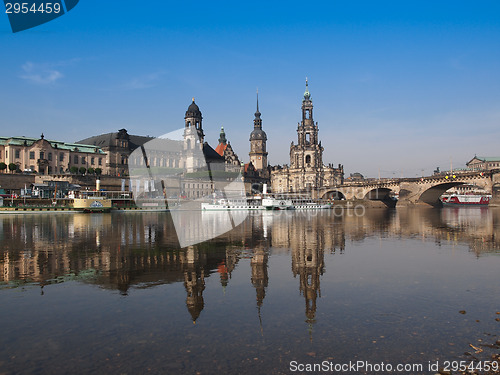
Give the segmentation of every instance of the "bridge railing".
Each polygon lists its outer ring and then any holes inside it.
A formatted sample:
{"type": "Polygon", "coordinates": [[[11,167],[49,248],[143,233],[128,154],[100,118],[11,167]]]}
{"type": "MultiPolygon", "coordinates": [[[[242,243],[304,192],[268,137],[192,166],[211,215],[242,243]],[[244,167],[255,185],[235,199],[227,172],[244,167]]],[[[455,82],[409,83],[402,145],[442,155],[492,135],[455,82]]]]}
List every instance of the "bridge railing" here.
{"type": "MultiPolygon", "coordinates": [[[[496,172],[491,170],[489,171],[478,171],[462,172],[454,174],[444,174],[431,176],[417,177],[395,178],[385,179],[366,181],[360,181],[345,183],[337,187],[345,187],[368,186],[384,185],[393,184],[397,184],[403,182],[419,182],[426,181],[447,180],[451,180],[461,179],[469,177],[490,177],[492,173],[496,172]]],[[[499,169],[496,173],[500,173],[499,169]]]]}

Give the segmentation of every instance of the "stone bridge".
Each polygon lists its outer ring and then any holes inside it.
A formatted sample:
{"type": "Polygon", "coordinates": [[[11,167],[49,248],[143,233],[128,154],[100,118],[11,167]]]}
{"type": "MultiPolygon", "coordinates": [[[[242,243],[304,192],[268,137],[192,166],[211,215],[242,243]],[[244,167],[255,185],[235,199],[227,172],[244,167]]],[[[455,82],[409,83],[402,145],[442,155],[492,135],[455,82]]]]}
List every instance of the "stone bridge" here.
{"type": "Polygon", "coordinates": [[[397,206],[405,206],[419,204],[425,204],[433,206],[441,206],[439,198],[444,192],[453,187],[465,184],[473,184],[484,189],[493,195],[492,204],[500,204],[500,169],[491,171],[477,172],[469,172],[452,175],[444,175],[416,178],[408,178],[384,180],[371,182],[347,184],[329,188],[322,188],[317,191],[317,197],[327,199],[368,200],[376,200],[384,202],[387,206],[395,206],[396,200],[392,197],[398,197],[397,206]]]}

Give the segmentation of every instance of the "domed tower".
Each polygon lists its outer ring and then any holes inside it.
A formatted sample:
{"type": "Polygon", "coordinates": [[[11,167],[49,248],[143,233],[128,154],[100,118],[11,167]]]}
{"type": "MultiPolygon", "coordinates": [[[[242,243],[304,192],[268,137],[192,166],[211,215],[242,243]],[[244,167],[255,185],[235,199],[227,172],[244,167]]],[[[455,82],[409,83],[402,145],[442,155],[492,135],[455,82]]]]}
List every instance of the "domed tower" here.
{"type": "Polygon", "coordinates": [[[200,109],[196,104],[194,99],[194,97],[185,114],[184,145],[183,165],[187,172],[191,173],[202,165],[204,165],[205,159],[202,152],[203,149],[204,135],[202,127],[202,115],[200,109]]]}
{"type": "Polygon", "coordinates": [[[266,133],[262,129],[262,123],[261,114],[259,111],[258,94],[257,90],[257,110],[255,114],[254,123],[254,129],[250,135],[250,141],[251,149],[249,154],[251,162],[257,171],[261,171],[266,170],[268,166],[267,157],[266,145],[267,137],[266,133]]]}
{"type": "Polygon", "coordinates": [[[198,141],[203,145],[204,139],[204,134],[202,126],[202,115],[200,110],[198,106],[195,102],[195,98],[192,98],[192,102],[189,106],[185,114],[185,126],[186,130],[189,129],[194,133],[195,131],[198,137],[198,141]]]}

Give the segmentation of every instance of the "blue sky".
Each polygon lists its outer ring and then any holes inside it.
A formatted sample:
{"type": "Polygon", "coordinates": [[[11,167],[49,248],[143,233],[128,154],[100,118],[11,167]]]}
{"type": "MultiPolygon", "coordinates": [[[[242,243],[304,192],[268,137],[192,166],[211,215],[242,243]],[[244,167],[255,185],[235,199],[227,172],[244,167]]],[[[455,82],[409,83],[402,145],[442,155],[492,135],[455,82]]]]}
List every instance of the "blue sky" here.
{"type": "Polygon", "coordinates": [[[367,176],[413,176],[431,173],[436,166],[446,169],[462,166],[475,155],[500,156],[500,2],[431,1],[225,2],[115,1],[81,0],[77,7],[64,16],[39,27],[13,34],[5,14],[0,19],[1,68],[3,73],[0,86],[0,135],[39,136],[42,130],[47,138],[72,141],[124,128],[133,134],[158,136],[182,127],[185,110],[194,96],[203,114],[206,138],[215,148],[221,125],[240,159],[248,161],[249,141],[255,109],[255,92],[258,87],[264,129],[268,135],[269,160],[271,164],[288,163],[290,141],[295,141],[306,75],[315,108],[314,118],[319,124],[325,163],[343,164],[347,173],[360,172],[367,176]]]}

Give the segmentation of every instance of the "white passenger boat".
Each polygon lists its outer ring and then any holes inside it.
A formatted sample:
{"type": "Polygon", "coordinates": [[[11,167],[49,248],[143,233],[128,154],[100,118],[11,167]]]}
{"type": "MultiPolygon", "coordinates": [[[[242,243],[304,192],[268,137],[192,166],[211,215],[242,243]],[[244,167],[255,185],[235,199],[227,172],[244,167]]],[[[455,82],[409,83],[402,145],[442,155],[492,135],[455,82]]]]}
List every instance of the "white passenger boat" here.
{"type": "Polygon", "coordinates": [[[229,199],[220,199],[209,202],[201,203],[201,209],[204,211],[212,210],[211,211],[240,210],[280,210],[293,209],[293,205],[291,199],[278,198],[267,195],[265,196],[256,196],[251,198],[229,199]]]}
{"type": "Polygon", "coordinates": [[[297,210],[308,210],[327,209],[331,209],[333,205],[326,203],[321,203],[313,201],[311,198],[292,198],[292,204],[294,209],[297,210]]]}
{"type": "Polygon", "coordinates": [[[284,210],[293,209],[293,204],[291,199],[289,199],[278,197],[274,197],[268,196],[262,200],[262,204],[265,209],[268,210],[284,210]]]}
{"type": "Polygon", "coordinates": [[[265,209],[262,203],[262,199],[259,197],[255,197],[247,199],[246,198],[234,199],[220,199],[207,203],[201,203],[201,209],[204,211],[210,210],[211,211],[216,211],[239,210],[261,210],[265,209]]]}

